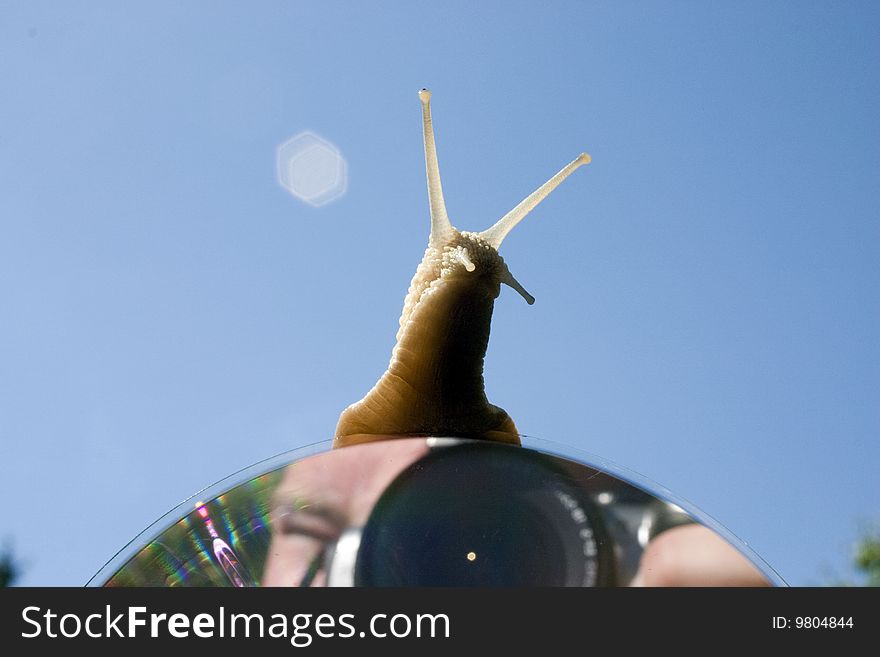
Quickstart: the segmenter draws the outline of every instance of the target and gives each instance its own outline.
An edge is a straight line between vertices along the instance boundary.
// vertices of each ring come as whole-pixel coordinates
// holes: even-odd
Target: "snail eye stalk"
[[[527,197],[491,227],[478,234],[497,251],[507,234],[574,171],[581,166],[587,164],[591,161],[590,155],[583,153],[567,165],[550,179]]]

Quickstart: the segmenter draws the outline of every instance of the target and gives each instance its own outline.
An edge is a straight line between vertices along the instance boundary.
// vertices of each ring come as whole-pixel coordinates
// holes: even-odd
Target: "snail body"
[[[451,224],[446,211],[439,174],[430,108],[430,91],[418,92],[422,103],[423,129],[431,222],[429,244],[409,286],[389,367],[365,397],[343,411],[336,426],[334,448],[396,436],[457,436],[519,444],[519,436],[512,418],[502,409],[489,403],[485,393],[483,369],[494,304],[503,283],[513,288],[531,305],[535,299],[516,281],[498,251],[506,234],[575,169],[591,160],[583,153],[486,231],[478,232],[459,231]]]

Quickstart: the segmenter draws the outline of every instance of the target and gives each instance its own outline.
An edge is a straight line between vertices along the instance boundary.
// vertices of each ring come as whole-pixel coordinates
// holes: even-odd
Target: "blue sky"
[[[880,349],[878,181],[880,176],[880,8],[871,2],[738,2],[230,3],[0,2],[0,495],[6,501],[0,535],[9,537],[26,566],[23,585],[80,585],[144,526],[196,490],[264,457],[330,437],[340,410],[363,395],[387,365],[406,288],[425,247],[429,228],[417,89],[430,87],[447,208],[459,229],[485,229],[582,150],[594,157],[510,235],[501,253],[537,303],[530,307],[507,288],[498,299],[486,367],[488,398],[508,410],[523,432],[598,454],[666,486],[730,528],[793,585],[821,583],[827,569],[848,575],[848,551],[861,523],[880,517]],[[276,183],[275,148],[305,129],[334,143],[348,161],[346,195],[318,209],[297,201]]]

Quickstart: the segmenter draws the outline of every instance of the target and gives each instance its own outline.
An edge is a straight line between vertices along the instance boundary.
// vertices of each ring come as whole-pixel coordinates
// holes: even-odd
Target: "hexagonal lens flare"
[[[320,207],[337,199],[345,193],[347,185],[347,163],[338,148],[323,138],[309,131],[303,131],[277,148],[277,172],[279,183],[296,198],[315,207]]]

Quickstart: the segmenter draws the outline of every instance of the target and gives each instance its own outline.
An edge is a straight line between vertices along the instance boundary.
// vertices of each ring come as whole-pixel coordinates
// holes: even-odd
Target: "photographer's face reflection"
[[[262,579],[263,586],[324,586],[328,584],[326,556],[328,546],[333,546],[347,529],[365,527],[382,496],[406,469],[432,452],[427,438],[390,440],[334,450],[307,458],[288,466],[272,498],[271,519],[272,537]],[[652,535],[649,539],[636,537],[638,527],[632,525],[632,544],[640,542],[632,568],[601,566],[614,574],[596,581],[621,586],[765,586],[768,582],[756,567],[730,544],[705,526],[688,520]],[[629,504],[630,517],[634,507],[632,493],[649,500],[653,498],[626,483],[571,462],[565,462],[573,470],[562,475],[568,485],[573,482],[584,487],[583,499],[614,500],[606,506]],[[610,531],[598,525],[609,525],[609,519],[601,520],[600,516],[614,516],[606,509],[589,512],[596,523],[590,528],[600,546],[595,561],[613,561],[622,551],[618,545],[611,549],[605,544],[620,540],[621,530]],[[465,477],[468,485],[450,492],[478,510],[481,492],[486,490],[486,482]],[[497,446],[501,450],[515,449],[518,456],[531,454],[526,449]],[[419,513],[430,513],[433,499],[425,502]],[[535,468],[548,458],[535,452]],[[556,492],[556,496],[564,501],[572,495]],[[601,505],[584,502],[582,506],[599,509]],[[511,506],[523,503],[512,499]],[[507,486],[516,486],[514,478]]]
[[[363,527],[380,496],[400,472],[429,452],[426,439],[398,439],[377,444],[357,445],[316,455],[289,465],[272,499],[272,537],[263,580],[263,586],[325,586],[327,573],[321,564],[317,563],[327,545],[334,543],[348,527]]]

